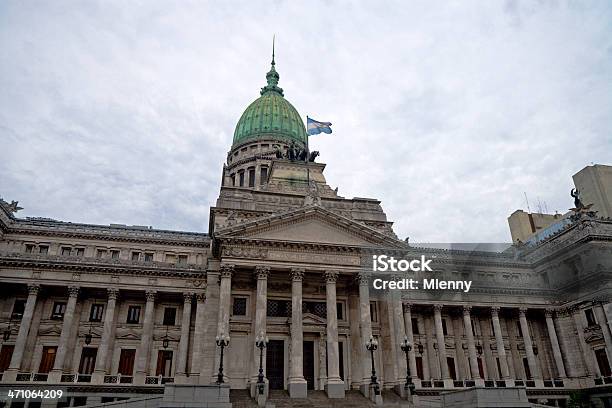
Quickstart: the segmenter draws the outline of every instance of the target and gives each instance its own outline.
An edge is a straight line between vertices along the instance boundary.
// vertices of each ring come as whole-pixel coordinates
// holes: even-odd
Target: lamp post
[[[259,367],[259,371],[257,384],[258,392],[261,396],[264,394],[265,385],[264,381],[263,364],[263,349],[266,348],[269,339],[265,336],[263,330],[258,337],[257,335],[256,342],[256,347],[260,349]]]
[[[219,384],[224,383],[223,374],[223,360],[224,348],[228,346],[230,339],[230,337],[225,335],[226,334],[222,333],[220,335],[216,337],[216,345],[221,348],[220,356],[220,360],[218,373],[217,384]]]
[[[401,344],[401,350],[405,353],[407,369],[406,374],[406,380],[405,389],[409,390],[411,395],[415,387],[412,381],[410,370],[409,353],[412,349],[412,345],[409,340],[407,336],[405,336]]]
[[[10,339],[11,333],[12,315],[11,313],[11,317],[9,319],[8,325],[7,329],[3,332],[3,341],[7,341]]]
[[[378,343],[376,339],[371,335],[370,338],[366,344],[366,348],[371,354],[371,364],[372,370],[371,381],[371,385],[375,385],[374,386],[375,395],[379,395],[380,391],[379,390],[376,373],[374,359],[374,352],[378,347]]]
[[[166,325],[166,332],[164,337],[162,343],[163,348],[166,349],[169,347],[169,342],[168,329],[168,325]]]

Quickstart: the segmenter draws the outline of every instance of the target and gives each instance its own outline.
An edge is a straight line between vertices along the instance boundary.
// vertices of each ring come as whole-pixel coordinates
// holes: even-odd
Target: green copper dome
[[[248,140],[263,138],[275,138],[288,142],[295,141],[305,145],[307,137],[304,124],[299,114],[292,104],[283,97],[283,90],[278,85],[279,75],[275,69],[274,54],[271,69],[266,76],[268,85],[261,89],[261,96],[249,105],[242,115],[236,126],[233,139],[234,146]]]

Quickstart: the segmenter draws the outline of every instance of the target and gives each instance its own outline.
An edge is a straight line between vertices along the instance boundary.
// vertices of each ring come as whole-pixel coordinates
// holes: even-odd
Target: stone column
[[[194,328],[193,350],[191,356],[191,368],[190,377],[194,377],[195,379],[194,383],[201,383],[199,380],[208,381],[208,375],[203,375],[202,370],[203,351],[205,328],[204,329],[205,321],[205,302],[207,299],[206,292],[198,292],[195,294],[196,298],[196,314]],[[211,360],[215,361],[213,355]]]
[[[501,378],[505,380],[510,379],[510,375],[507,360],[501,327],[499,317],[499,307],[491,307],[491,316],[492,320],[495,339],[496,339],[497,353],[500,365],[501,373]]]
[[[156,292],[154,291],[146,291],[145,294],[146,298],[146,302],[142,332],[140,345],[136,353],[136,365],[134,383],[137,385],[144,385],[148,371],[150,356],[150,351],[154,325],[154,315]]]
[[[191,317],[191,312],[193,293],[191,292],[187,292],[183,294],[184,300],[181,324],[181,336],[179,341],[178,354],[178,358],[176,368],[176,377],[180,378],[179,382],[183,380],[187,373],[187,364]]]
[[[292,305],[291,328],[291,363],[288,390],[291,398],[306,398],[307,394],[307,384],[303,374],[303,337],[302,314],[302,283],[305,270],[300,268],[293,268],[290,274],[292,282]]]
[[[476,349],[472,326],[471,317],[471,306],[464,306],[463,311],[463,315],[465,334],[467,339],[468,345],[468,349],[470,365],[471,376],[472,380],[480,380],[480,375],[478,367],[478,362]]]
[[[563,360],[555,328],[553,317],[553,312],[551,309],[547,309],[545,312],[546,323],[553,353],[553,355],[558,376],[561,378],[566,378],[566,374]]]
[[[404,323],[406,335],[409,341],[412,345],[412,349],[409,353],[409,357],[410,373],[413,380],[417,378],[417,373],[416,358],[415,354],[416,350],[416,346],[414,340],[414,336],[412,327],[411,304],[408,302],[404,302],[403,307]]]
[[[266,316],[267,306],[267,282],[270,272],[270,267],[268,266],[258,265],[255,269],[254,274],[257,280],[257,293],[255,315],[255,322],[253,336],[253,367],[251,377],[251,396],[256,397],[256,384],[258,379],[259,367],[260,350],[255,344],[255,340],[262,332],[265,336],[267,329],[267,320]],[[264,347],[262,354],[262,365],[265,373],[266,350]]]
[[[112,340],[114,319],[117,298],[120,290],[113,288],[107,288],[108,298],[104,319],[103,333],[102,334],[96,358],[95,369],[92,377],[92,381],[97,384],[102,384],[104,381],[104,376],[107,372],[106,364],[108,360],[108,354],[110,345]]]
[[[401,298],[401,292],[398,290],[391,290],[389,294],[390,296],[392,310],[391,311],[393,320],[395,339],[395,352],[397,356],[397,379],[396,392],[400,395],[405,396],[405,388],[407,368],[406,360],[406,356],[404,352],[401,348],[401,345],[406,337],[406,333],[403,316],[403,308]],[[403,278],[399,276],[395,276],[392,278],[398,281]]]
[[[359,356],[361,360],[363,377],[360,389],[362,393],[367,396],[369,395],[370,374],[371,370],[370,356],[365,346],[366,343],[372,334],[370,308],[369,285],[368,275],[364,272],[357,274],[357,278],[359,285],[360,329],[361,342],[360,349],[362,352]]]
[[[603,307],[602,302],[595,302],[593,307],[597,321],[601,329],[605,342],[608,359],[612,366],[612,337],[610,333],[606,316]]]
[[[446,359],[445,339],[444,338],[443,330],[441,312],[444,305],[438,304],[434,304],[434,316],[436,336],[437,345],[438,351],[439,361],[441,369],[441,376],[443,380],[449,380],[450,378],[448,366]]]
[[[235,269],[234,265],[228,264],[221,264],[220,277],[219,311],[217,335],[226,334],[224,335],[230,336],[229,323],[231,303],[231,280]]]
[[[527,308],[519,308],[519,317],[522,334],[529,367],[533,379],[540,379],[540,377],[535,356],[533,352],[533,348],[532,341],[529,330],[529,327],[526,316]]]
[[[327,362],[328,362],[326,391],[329,398],[344,398],[345,393],[344,387],[344,383],[340,377],[339,372],[339,358],[338,335],[337,307],[336,298],[336,282],[338,277],[338,273],[334,271],[325,271],[326,287],[326,295],[327,331]]]
[[[41,286],[37,284],[30,284],[28,287],[28,296],[15,343],[14,349],[8,369],[3,373],[3,382],[15,382],[16,377],[20,370],[26,344],[36,304],[38,294]]]
[[[62,328],[59,340],[54,363],[53,368],[49,376],[49,382],[60,382],[63,371],[66,354],[68,350],[68,345],[71,329],[74,322],[74,314],[80,287],[72,286],[68,287],[69,296],[64,315],[63,317]]]

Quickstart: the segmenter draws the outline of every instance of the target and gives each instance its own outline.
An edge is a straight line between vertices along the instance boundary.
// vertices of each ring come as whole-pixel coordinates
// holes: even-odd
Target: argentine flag
[[[333,125],[329,122],[320,122],[313,119],[307,116],[307,133],[310,135],[314,135],[319,134],[322,132],[328,134],[332,134],[331,125]]]

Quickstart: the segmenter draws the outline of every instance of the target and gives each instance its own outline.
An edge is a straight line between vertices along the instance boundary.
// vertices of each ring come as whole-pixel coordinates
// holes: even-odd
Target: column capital
[[[499,312],[501,308],[498,306],[493,306],[490,308],[491,314],[491,316],[497,318],[499,316]]]
[[[409,312],[411,311],[412,303],[408,301],[404,301],[402,302],[403,306],[403,311],[405,312]]]
[[[184,304],[190,304],[192,301],[192,297],[193,299],[194,293],[192,292],[184,292],[183,295],[184,300]]]
[[[324,278],[325,276],[326,283],[336,283],[338,276],[338,272],[334,271],[325,271],[324,274]]]
[[[433,306],[434,312],[441,312],[444,306],[442,305],[444,304],[434,304]]]
[[[40,285],[38,284],[27,284],[28,294],[33,295],[38,295],[38,294],[40,290]]]
[[[107,291],[108,300],[116,300],[118,297],[119,293],[119,289],[115,288],[108,288]]]
[[[220,266],[220,272],[221,278],[231,278],[234,273],[235,269],[235,265],[231,264],[222,263]]]
[[[206,293],[204,292],[197,292],[195,295],[197,303],[198,302],[204,302],[206,299]]]
[[[554,309],[550,308],[546,308],[545,311],[545,317],[548,318],[552,318],[555,311]]]
[[[302,281],[305,273],[305,269],[303,268],[292,268],[290,272],[290,276],[292,281]]]
[[[528,309],[525,307],[520,307],[519,310],[519,317],[526,317],[526,314]]]
[[[257,265],[255,268],[254,274],[255,274],[257,279],[267,280],[268,276],[269,278],[270,270],[271,270],[270,266],[262,265]]]
[[[472,306],[466,305],[464,306],[463,307],[463,315],[465,315],[470,316],[472,308]]]
[[[70,298],[74,298],[78,297],[80,291],[80,287],[76,286],[69,286],[68,289],[68,293]]]
[[[153,290],[146,290],[145,293],[146,301],[149,302],[154,302],[156,297],[157,292]]]
[[[356,281],[358,281],[359,285],[369,286],[369,279],[368,274],[364,272],[359,272],[355,277]]]

